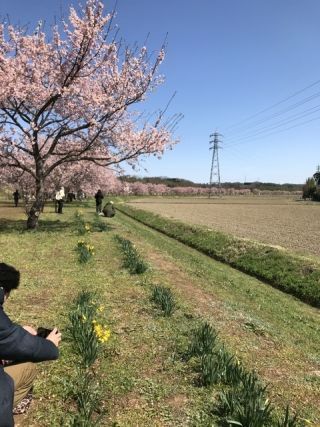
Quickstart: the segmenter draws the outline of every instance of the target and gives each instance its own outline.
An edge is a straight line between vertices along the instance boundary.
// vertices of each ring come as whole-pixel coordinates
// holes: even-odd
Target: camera
[[[44,338],[48,338],[47,337],[52,331],[52,329],[48,329],[43,327],[39,327],[38,329],[37,327],[37,336]]]

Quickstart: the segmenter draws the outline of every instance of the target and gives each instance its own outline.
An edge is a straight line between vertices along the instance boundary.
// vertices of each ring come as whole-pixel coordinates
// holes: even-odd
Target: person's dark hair
[[[6,293],[8,293],[12,290],[18,288],[20,281],[20,272],[13,267],[4,263],[0,263],[0,287],[2,287]]]

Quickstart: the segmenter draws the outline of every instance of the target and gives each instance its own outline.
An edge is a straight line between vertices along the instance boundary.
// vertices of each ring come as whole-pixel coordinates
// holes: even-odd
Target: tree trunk
[[[39,161],[36,165],[37,176],[36,183],[36,192],[35,199],[28,213],[27,225],[27,229],[36,229],[38,226],[40,214],[43,210],[43,207],[45,198],[44,187],[43,168],[43,164]]]

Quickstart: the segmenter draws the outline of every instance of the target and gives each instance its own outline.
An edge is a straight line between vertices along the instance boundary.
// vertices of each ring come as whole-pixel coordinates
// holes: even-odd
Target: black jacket
[[[99,191],[94,195],[96,196],[94,196],[96,200],[96,204],[101,204],[104,197],[103,193],[100,191]]]
[[[4,293],[2,288],[0,288],[0,360],[13,360],[17,362],[38,362],[48,360],[53,360],[58,358],[59,354],[57,347],[50,341],[33,335],[29,333],[21,327],[12,323],[8,317],[3,311]],[[13,406],[14,386],[13,381],[10,376],[5,373],[3,368],[0,364],[0,427],[13,427],[14,423],[12,413]]]

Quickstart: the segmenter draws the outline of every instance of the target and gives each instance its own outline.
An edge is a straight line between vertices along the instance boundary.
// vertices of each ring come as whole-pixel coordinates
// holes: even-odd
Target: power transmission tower
[[[219,139],[222,135],[217,132],[214,132],[216,133],[210,135],[210,139],[211,138],[209,142],[210,146],[209,150],[213,150],[212,155],[212,159],[210,175],[209,190],[209,198],[211,197],[212,193],[212,187],[215,186],[219,189],[218,190],[219,196],[221,193],[221,184],[220,175],[219,156],[218,151],[219,153],[219,148],[221,148],[219,145],[220,141]]]

